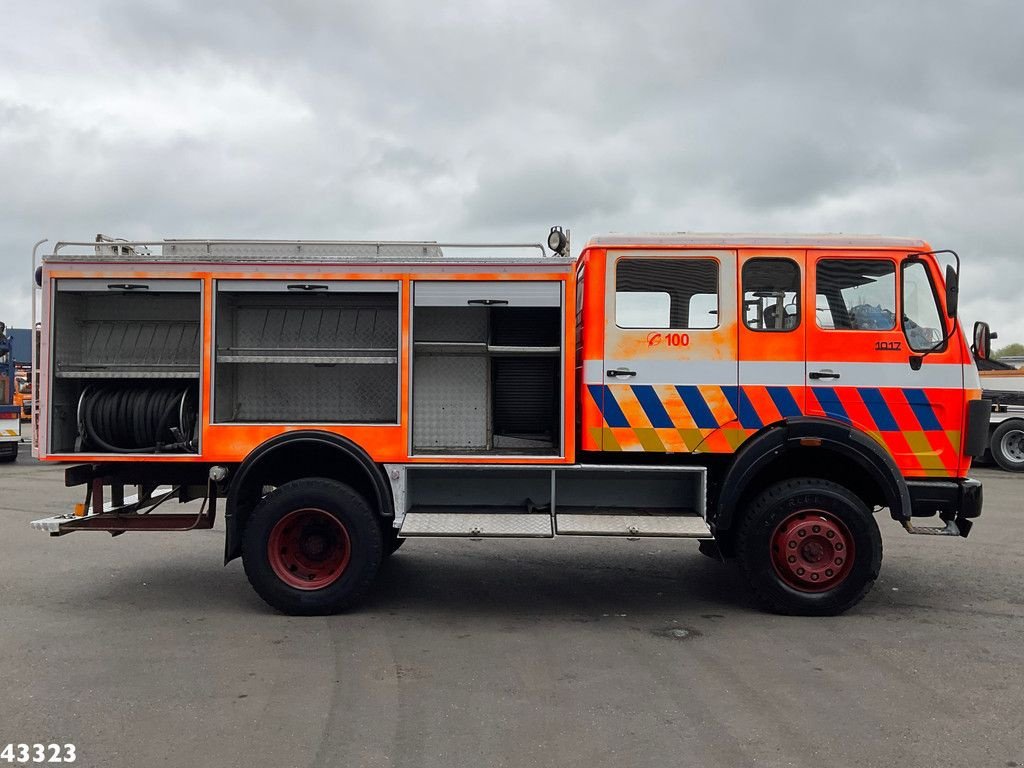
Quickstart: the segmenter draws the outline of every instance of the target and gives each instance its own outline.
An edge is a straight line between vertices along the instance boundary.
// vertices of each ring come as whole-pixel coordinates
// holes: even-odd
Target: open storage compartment
[[[405,512],[401,530],[403,536],[442,536],[457,535],[549,537],[553,534],[551,513],[552,493],[552,470],[547,467],[479,466],[411,466],[406,469],[404,508]]]
[[[412,428],[414,454],[472,454],[559,455],[562,448],[562,397],[563,327],[560,282],[466,282],[417,282],[414,289],[413,331]]]
[[[201,363],[201,281],[195,280],[58,279],[54,285],[52,309],[53,368],[51,372],[49,414],[52,453],[185,453],[198,451],[199,382]]]
[[[396,518],[402,537],[437,536],[510,536],[543,537],[554,535],[658,536],[708,538],[711,532],[706,522],[706,468],[700,466],[520,465],[475,465],[441,464],[437,465],[409,465],[400,471],[393,486],[398,507]]]
[[[310,283],[296,281],[228,280],[216,283],[216,347],[214,399],[214,421],[218,423],[394,423],[398,422],[399,286],[396,281],[326,281]]]

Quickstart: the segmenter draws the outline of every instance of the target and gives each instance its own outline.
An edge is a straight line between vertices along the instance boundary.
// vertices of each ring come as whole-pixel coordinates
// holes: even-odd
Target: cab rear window
[[[783,258],[753,258],[744,264],[742,273],[743,289],[743,311],[745,326],[756,331],[792,331],[800,326],[800,268],[794,260]]]
[[[818,262],[816,270],[816,321],[819,328],[839,330],[892,330],[896,328],[896,296],[895,263],[889,260],[875,259],[824,259]]]
[[[618,327],[628,329],[708,329],[718,327],[719,270],[717,261],[710,259],[677,259],[673,258],[643,259],[619,259],[616,270],[616,295],[615,318]]]

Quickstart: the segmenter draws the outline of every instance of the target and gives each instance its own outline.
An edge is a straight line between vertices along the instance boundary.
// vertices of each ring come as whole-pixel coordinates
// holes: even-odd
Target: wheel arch
[[[733,530],[740,512],[756,493],[775,482],[798,476],[811,476],[834,481],[849,488],[870,504],[887,506],[896,521],[910,520],[912,506],[906,482],[890,454],[871,436],[850,426],[831,420],[812,417],[801,417],[774,424],[747,440],[723,475],[720,485],[721,491],[710,520],[717,534]]]
[[[262,496],[262,488],[267,485],[279,486],[289,481],[306,477],[324,477],[346,483],[365,498],[380,518],[393,518],[394,508],[390,487],[383,467],[377,463],[356,443],[340,435],[314,430],[301,430],[276,436],[256,447],[233,472],[225,506],[225,564],[241,555],[242,533],[249,515]]]

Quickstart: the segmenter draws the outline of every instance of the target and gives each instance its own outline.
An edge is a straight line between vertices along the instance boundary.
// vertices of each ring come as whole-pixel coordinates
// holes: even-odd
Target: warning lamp
[[[566,255],[568,243],[568,238],[560,226],[553,226],[550,231],[547,242],[550,250],[562,256]]]

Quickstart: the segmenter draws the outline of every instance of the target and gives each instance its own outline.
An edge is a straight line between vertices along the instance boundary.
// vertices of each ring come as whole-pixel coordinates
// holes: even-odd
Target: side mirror
[[[954,269],[953,265],[949,264],[946,267],[945,279],[946,291],[946,307],[948,318],[957,318],[959,289],[958,280],[958,271]]]
[[[973,325],[973,341],[972,350],[976,358],[980,360],[986,360],[990,359],[991,351],[991,341],[992,335],[989,327],[987,323],[978,321]]]

